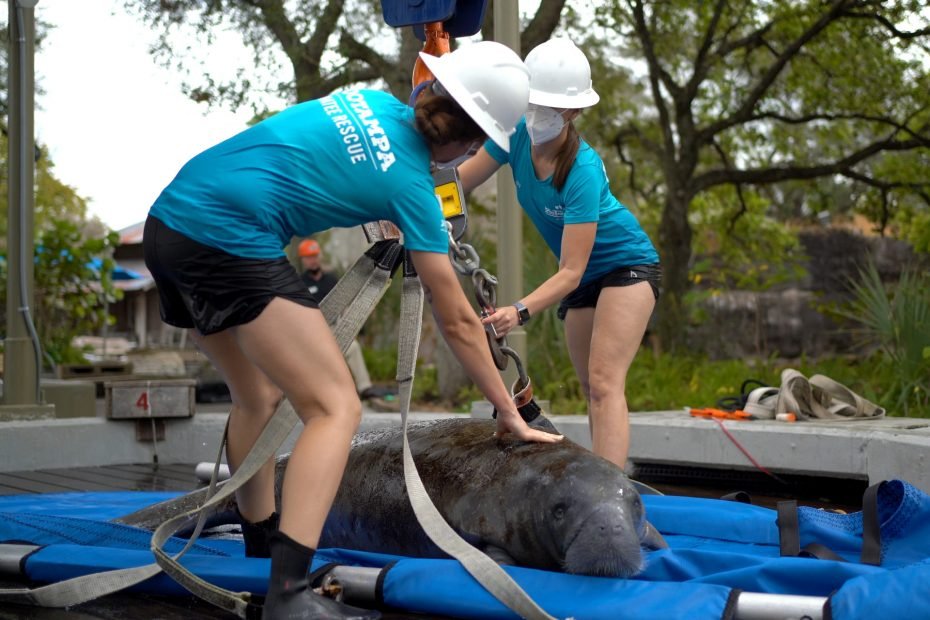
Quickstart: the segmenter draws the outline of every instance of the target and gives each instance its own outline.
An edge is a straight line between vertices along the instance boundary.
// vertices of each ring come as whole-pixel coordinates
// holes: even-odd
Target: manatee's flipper
[[[487,545],[483,547],[484,553],[497,563],[504,565],[516,565],[516,561],[502,548],[492,545]]]
[[[662,492],[644,483],[638,481],[631,478],[630,481],[633,485],[637,492],[641,495],[665,495]]]
[[[649,550],[656,550],[668,548],[668,545],[661,533],[650,523],[646,520],[644,527],[641,544],[645,548]]]

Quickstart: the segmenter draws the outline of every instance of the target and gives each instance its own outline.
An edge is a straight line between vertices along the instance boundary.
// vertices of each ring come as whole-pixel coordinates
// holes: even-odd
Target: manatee
[[[575,574],[626,577],[636,574],[643,567],[643,550],[665,547],[662,537],[647,521],[638,489],[620,468],[568,439],[549,445],[495,437],[496,424],[493,420],[447,419],[409,424],[408,437],[417,468],[433,503],[458,534],[499,562]],[[403,474],[401,426],[358,433],[353,442],[343,480],[321,535],[320,548],[334,547],[415,557],[447,557],[422,531],[409,504]],[[206,491],[202,489],[116,519],[122,523],[153,530],[166,519],[201,504]],[[211,516],[208,524],[236,523],[233,499]],[[288,456],[276,461],[276,492],[280,501],[280,487]]]

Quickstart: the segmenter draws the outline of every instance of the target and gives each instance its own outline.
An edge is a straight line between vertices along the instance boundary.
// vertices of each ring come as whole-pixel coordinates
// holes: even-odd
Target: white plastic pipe
[[[200,462],[195,467],[195,475],[197,479],[203,482],[209,482],[212,476],[215,464],[211,462]],[[227,480],[230,476],[230,471],[228,465],[224,463],[219,466],[217,482]]]

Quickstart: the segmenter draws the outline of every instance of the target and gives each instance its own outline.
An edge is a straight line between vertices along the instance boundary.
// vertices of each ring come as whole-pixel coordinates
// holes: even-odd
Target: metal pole
[[[8,18],[9,45],[8,88],[9,124],[8,157],[9,170],[7,254],[7,335],[4,344],[5,355],[3,404],[11,406],[33,405],[37,403],[39,371],[26,313],[33,303],[33,272],[34,165],[34,80],[35,0],[10,0]],[[22,257],[27,257],[28,264],[22,263]]]
[[[498,233],[497,250],[499,281],[498,299],[499,305],[510,304],[518,300],[523,296],[522,231],[522,211],[517,201],[515,185],[509,169],[503,169],[497,173],[497,211]],[[514,0],[493,0],[494,39],[520,53],[520,39],[518,2]],[[527,360],[527,342],[525,329],[518,327],[507,334],[508,345],[512,347],[522,359]],[[509,386],[517,379],[517,371],[511,363],[505,373],[505,380]]]

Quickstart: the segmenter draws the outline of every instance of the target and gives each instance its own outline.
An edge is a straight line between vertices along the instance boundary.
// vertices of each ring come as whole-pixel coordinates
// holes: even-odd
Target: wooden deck
[[[58,469],[29,472],[12,472],[0,473],[0,495],[7,495],[29,493],[59,493],[77,491],[189,491],[201,486],[194,474],[194,464],[176,464],[155,466],[150,464]]]
[[[199,483],[194,474],[194,465],[173,464],[165,465],[140,464],[116,466],[45,470],[41,471],[0,473],[0,495],[32,493],[56,493],[86,491],[188,491],[198,487]],[[127,620],[132,619],[201,620],[236,617],[192,597],[159,597],[140,594],[114,594],[68,610],[35,608],[6,605],[0,606],[0,620],[28,619],[41,620]],[[0,587],[24,587],[23,583],[0,581]]]

